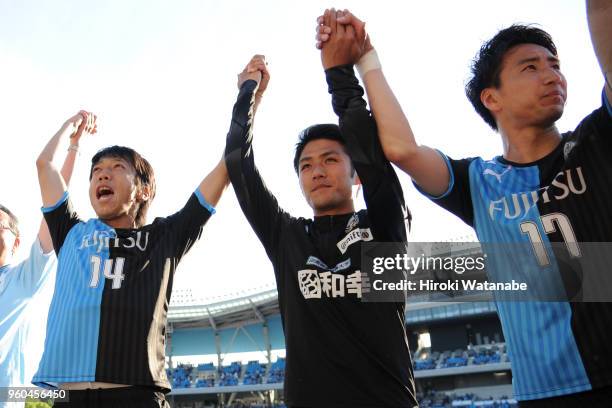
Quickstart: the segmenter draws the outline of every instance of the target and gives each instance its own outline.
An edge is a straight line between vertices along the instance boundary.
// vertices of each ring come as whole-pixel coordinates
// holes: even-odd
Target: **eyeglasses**
[[[10,225],[0,224],[0,230],[8,230],[14,234],[16,236],[17,236],[17,232],[12,228],[11,227]]]

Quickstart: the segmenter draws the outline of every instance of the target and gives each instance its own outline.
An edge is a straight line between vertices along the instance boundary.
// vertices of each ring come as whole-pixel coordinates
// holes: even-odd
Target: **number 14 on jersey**
[[[116,259],[105,259],[103,263],[101,257],[93,254],[90,259],[91,269],[91,273],[90,288],[97,288],[100,282],[100,275],[102,271],[105,278],[112,280],[112,289],[120,289],[122,282],[124,279],[123,268],[125,259],[121,257],[117,257]]]

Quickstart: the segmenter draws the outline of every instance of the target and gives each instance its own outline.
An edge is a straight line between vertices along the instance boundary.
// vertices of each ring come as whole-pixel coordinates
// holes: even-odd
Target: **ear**
[[[355,170],[354,176],[353,174],[353,179],[352,184],[355,185],[360,185],[362,184],[360,179]]]
[[[13,245],[12,252],[13,256],[16,253],[20,244],[20,238],[18,237],[16,237]]]
[[[143,202],[147,202],[150,198],[150,187],[148,186],[141,186],[137,194],[137,200]]]
[[[483,104],[492,114],[500,112],[502,107],[498,89],[491,87],[489,87],[482,90],[480,96],[481,101]]]

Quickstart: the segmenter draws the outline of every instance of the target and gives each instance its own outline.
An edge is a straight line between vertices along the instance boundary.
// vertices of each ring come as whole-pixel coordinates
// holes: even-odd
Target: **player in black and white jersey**
[[[279,296],[279,301],[286,344],[285,402],[290,407],[416,407],[412,366],[405,328],[404,302],[374,303],[362,302],[361,245],[363,241],[406,243],[405,208],[402,191],[395,173],[380,147],[374,121],[363,98],[363,92],[353,72],[354,55],[340,45],[354,33],[341,27],[321,54],[334,110],[339,117],[340,125],[323,124],[309,127],[301,133],[296,149],[294,164],[304,196],[314,213],[314,218],[297,218],[283,211],[255,168],[251,126],[254,114],[269,81],[269,75],[263,56],[255,56],[239,76],[239,95],[235,105],[225,153],[228,172],[242,210],[262,243],[273,265]],[[351,188],[359,179],[362,183],[367,210],[355,211]],[[330,16],[330,24],[334,24],[336,15]]]

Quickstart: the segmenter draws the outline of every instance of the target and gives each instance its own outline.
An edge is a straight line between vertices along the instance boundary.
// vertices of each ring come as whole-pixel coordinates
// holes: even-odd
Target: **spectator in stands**
[[[404,323],[405,302],[371,303],[361,301],[361,242],[368,240],[406,244],[405,209],[402,191],[396,174],[380,148],[375,123],[362,97],[364,93],[352,69],[358,55],[343,46],[354,33],[351,27],[335,26],[336,12],[327,15],[335,30],[321,54],[334,110],[340,119],[340,126],[329,124],[312,125],[300,134],[294,158],[294,165],[302,191],[314,214],[314,219],[296,218],[283,211],[260,177],[254,162],[251,127],[256,110],[268,85],[269,73],[263,56],[255,55],[239,76],[238,86],[240,90],[227,140],[225,156],[228,172],[242,210],[262,243],[274,266],[287,351],[284,389],[286,403],[291,407],[353,406],[386,407],[411,407],[416,405],[411,359]],[[367,209],[356,212],[352,196],[352,185],[362,182]],[[299,104],[299,89],[294,103]]]
[[[612,167],[610,163],[612,128],[612,2],[608,0],[587,0],[587,12],[592,41],[604,76],[601,106],[583,119],[575,130],[561,135],[554,123],[562,116],[567,94],[567,84],[561,70],[556,48],[549,34],[533,26],[515,25],[502,30],[483,45],[473,64],[472,77],[466,87],[466,94],[478,113],[491,128],[499,132],[503,143],[503,154],[491,160],[476,158],[453,160],[436,150],[417,143],[406,118],[385,79],[375,52],[366,35],[363,22],[347,12],[339,21],[354,28],[356,44],[347,44],[346,48],[359,46],[358,41],[367,41],[360,62],[372,68],[362,74],[377,122],[383,150],[389,159],[408,174],[422,192],[475,228],[478,238],[484,242],[524,243],[526,255],[509,252],[497,259],[489,259],[488,272],[491,280],[506,281],[525,275],[536,276],[548,286],[563,284],[564,293],[572,294],[579,290],[565,272],[568,268],[550,251],[538,251],[538,244],[545,248],[552,242],[565,242],[573,258],[581,258],[580,246],[585,242],[612,242],[612,219],[607,215],[612,205]],[[612,398],[612,349],[605,334],[612,325],[612,303],[560,302],[498,302],[498,310],[512,361],[514,394],[523,407],[558,407],[569,406],[608,407]],[[325,44],[333,29],[320,18],[318,39]],[[524,210],[515,200],[519,195],[523,196]],[[447,107],[442,103],[439,108],[442,116]]]
[[[20,263],[13,265],[12,261],[19,247],[21,239],[17,217],[7,208],[0,204],[0,388],[4,387],[31,386],[31,380],[38,365],[43,349],[47,315],[54,287],[56,259],[47,225],[42,220],[37,238],[31,247],[29,256]],[[79,147],[80,139],[84,133],[95,133],[95,116],[85,111],[81,111],[66,121],[59,132],[70,135],[70,145],[61,172],[67,184],[70,181]],[[86,127],[88,120],[93,117],[93,126]],[[0,401],[0,407],[4,407],[7,403]],[[19,405],[15,403],[12,407]]]

